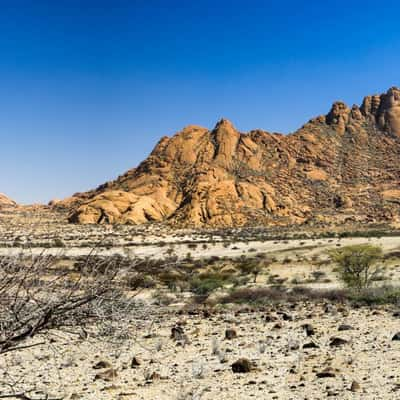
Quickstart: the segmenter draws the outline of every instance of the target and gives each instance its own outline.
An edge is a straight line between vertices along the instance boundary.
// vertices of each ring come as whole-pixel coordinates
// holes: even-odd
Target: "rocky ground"
[[[358,305],[350,302],[330,301],[321,299],[286,302],[265,298],[263,304],[229,304],[218,299],[230,292],[230,287],[221,288],[211,295],[207,305],[191,305],[193,297],[183,279],[182,288],[173,291],[158,283],[150,288],[139,288],[132,300],[133,308],[128,312],[116,305],[116,314],[84,327],[71,326],[58,330],[54,329],[29,339],[23,343],[26,348],[0,355],[0,398],[11,393],[24,393],[34,400],[51,399],[159,399],[163,400],[250,399],[395,399],[399,397],[400,375],[398,368],[400,357],[400,333],[399,312],[396,305]],[[340,232],[267,230],[182,230],[172,232],[160,225],[140,226],[80,226],[67,224],[65,216],[41,208],[33,213],[26,209],[0,214],[0,255],[42,253],[57,254],[62,261],[53,273],[61,273],[91,251],[106,258],[119,254],[128,259],[153,258],[161,262],[168,257],[185,260],[184,267],[202,259],[201,268],[222,271],[235,267],[234,260],[243,257],[267,256],[270,261],[267,270],[261,272],[255,285],[250,278],[244,281],[247,288],[263,288],[278,284],[290,291],[300,286],[315,290],[340,288],[334,267],[327,262],[327,250],[351,244],[368,243],[381,246],[384,250],[385,276],[379,283],[397,285],[400,280],[400,236],[394,231],[371,232],[363,237],[341,237]]]
[[[83,399],[291,399],[397,399],[400,388],[400,342],[392,339],[400,329],[399,318],[394,308],[385,307],[356,309],[343,305],[301,303],[289,305],[271,306],[256,310],[245,307],[235,307],[217,311],[192,313],[177,312],[175,307],[161,308],[154,305],[146,307],[146,316],[139,319],[129,327],[130,337],[126,339],[105,337],[92,336],[93,329],[86,339],[63,332],[52,332],[45,338],[37,338],[31,343],[45,342],[41,345],[6,355],[1,359],[2,378],[9,376],[20,377],[19,388],[34,390],[32,395],[48,394],[50,398]]]

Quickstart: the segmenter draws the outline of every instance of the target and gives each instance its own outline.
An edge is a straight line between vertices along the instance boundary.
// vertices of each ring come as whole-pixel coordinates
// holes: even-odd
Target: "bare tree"
[[[18,349],[22,342],[28,338],[44,332],[52,328],[56,328],[76,322],[77,312],[81,313],[85,311],[84,307],[95,300],[107,294],[111,288],[110,284],[114,277],[109,275],[101,277],[92,275],[75,274],[71,271],[60,271],[57,267],[57,257],[42,254],[26,260],[22,256],[3,259],[0,264],[0,354]]]
[[[116,289],[118,285],[117,276],[118,269],[111,259],[106,266],[93,263],[91,253],[78,271],[74,268],[59,267],[59,257],[49,256],[43,253],[37,256],[26,256],[21,255],[16,257],[6,257],[0,260],[0,361],[7,353],[14,352],[46,343],[46,336],[55,330],[63,330],[83,336],[87,335],[86,325],[110,320],[110,316],[116,313],[115,302],[122,299],[122,292]],[[3,366],[3,377],[6,381],[0,382],[0,386],[10,388],[10,393],[0,393],[0,398],[38,399],[29,395],[29,391],[20,390],[23,386],[19,378],[11,376]],[[30,339],[40,337],[39,341],[34,342]],[[126,312],[128,306],[125,302],[125,308],[120,307]],[[51,399],[47,395],[44,399]]]

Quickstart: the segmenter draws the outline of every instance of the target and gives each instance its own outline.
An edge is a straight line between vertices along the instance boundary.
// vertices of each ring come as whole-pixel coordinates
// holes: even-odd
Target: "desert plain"
[[[400,388],[400,334],[400,308],[396,300],[385,298],[385,290],[396,287],[400,278],[400,233],[393,228],[355,226],[351,227],[315,230],[251,228],[223,229],[182,229],[172,231],[163,225],[71,225],[63,214],[55,215],[53,211],[21,208],[2,212],[0,255],[2,259],[18,258],[29,264],[29,260],[52,260],[44,264],[39,281],[49,282],[57,278],[74,280],[88,264],[109,266],[110,271],[99,270],[95,273],[113,281],[113,290],[119,294],[100,301],[90,313],[71,323],[55,323],[29,337],[10,351],[4,348],[0,364],[0,398],[49,399],[237,399],[397,399]],[[329,249],[365,243],[383,248],[382,270],[370,294],[364,298],[349,296],[338,277],[336,268],[329,258]],[[256,260],[263,265],[256,275],[242,266],[249,260]],[[62,286],[56,290],[65,291],[67,287]]]

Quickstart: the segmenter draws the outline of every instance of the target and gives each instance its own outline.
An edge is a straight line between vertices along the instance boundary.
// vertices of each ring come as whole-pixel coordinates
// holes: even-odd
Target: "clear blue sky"
[[[327,112],[332,102],[339,99],[351,104],[360,102],[364,95],[384,91],[391,86],[400,84],[400,54],[399,3],[394,1],[338,1],[180,0],[80,1],[0,0],[0,133],[1,137],[0,190],[21,203],[42,202],[92,188],[136,165],[145,158],[162,135],[172,134],[190,123],[212,127],[221,116],[232,120],[240,131],[256,128],[287,133],[295,130],[313,116]]]

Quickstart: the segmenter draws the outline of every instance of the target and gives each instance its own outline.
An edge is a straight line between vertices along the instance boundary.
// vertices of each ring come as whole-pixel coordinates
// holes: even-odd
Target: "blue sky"
[[[173,134],[186,125],[195,124],[211,127],[222,117],[229,118],[241,132],[256,128],[286,133],[294,131],[312,117],[327,112],[333,100],[343,100],[350,104],[360,103],[364,95],[386,91],[391,86],[400,85],[400,33],[398,21],[400,6],[396,1],[296,1],[176,0],[84,1],[0,0],[0,168],[0,190],[21,203],[44,202],[95,187],[136,165],[146,157],[161,136]]]

